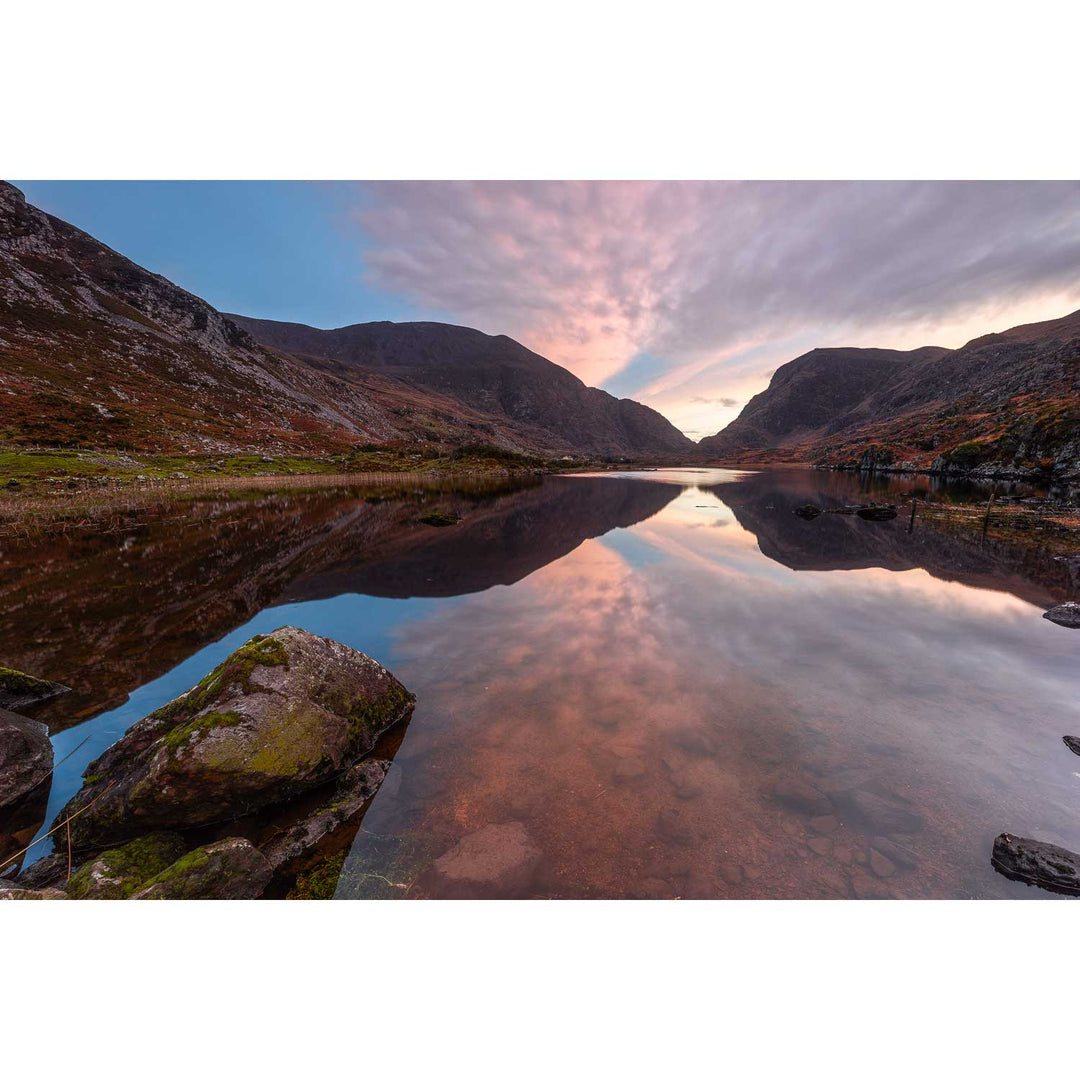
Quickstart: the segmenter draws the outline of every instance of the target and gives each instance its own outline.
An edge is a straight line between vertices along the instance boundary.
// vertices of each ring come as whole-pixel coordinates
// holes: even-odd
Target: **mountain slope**
[[[258,448],[316,452],[362,439],[391,438],[401,433],[386,408],[345,389],[340,381],[266,349],[205,302],[131,262],[79,230],[27,204],[17,188],[0,183],[0,435],[12,443],[170,451]]]
[[[836,418],[860,407],[872,392],[899,375],[903,368],[926,357],[938,357],[948,350],[929,347],[911,352],[877,349],[841,348],[815,349],[778,368],[766,390],[754,396],[730,425],[718,434],[701,440],[699,446],[710,454],[724,455],[801,443],[822,435]]]
[[[228,316],[264,345],[295,355],[315,367],[346,377],[374,372],[388,374],[419,391],[437,392],[470,408],[496,416],[527,432],[535,443],[550,451],[580,449],[606,455],[692,455],[696,446],[659,413],[629,399],[618,399],[600,389],[590,388],[570,372],[505,336],[491,336],[470,328],[430,322],[402,323],[374,322],[324,331],[300,324]]]
[[[697,449],[656,412],[583,386],[573,375],[511,341],[458,327],[374,325],[379,363],[364,364],[314,354],[305,360],[256,339],[237,322],[157,274],[145,270],[78,229],[29,205],[15,186],[0,182],[0,444],[169,453],[271,453],[321,456],[371,444],[443,449],[476,444],[525,453],[670,457]]]
[[[1063,479],[1080,474],[1080,311],[1067,316],[980,337],[955,350],[925,348],[906,354],[879,350],[815,350],[778,369],[768,388],[749,402],[737,419],[716,435],[698,444],[710,457],[741,460],[814,461],[822,464],[912,468]]]

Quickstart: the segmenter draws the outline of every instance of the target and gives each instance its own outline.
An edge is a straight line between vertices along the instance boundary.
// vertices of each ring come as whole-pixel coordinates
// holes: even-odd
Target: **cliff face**
[[[0,443],[176,453],[266,452],[320,455],[370,443],[420,442],[448,447],[478,444],[524,453],[664,457],[690,456],[697,449],[662,416],[634,402],[615,399],[513,341],[453,325],[377,323],[331,331],[229,317],[160,276],[147,271],[76,228],[29,205],[14,186],[0,182]]]
[[[904,354],[873,350],[816,350],[779,369],[767,390],[753,399],[730,426],[699,445],[711,456],[728,459],[810,461],[831,465],[927,469],[987,475],[1006,474],[1060,480],[1080,478],[1080,311],[1060,319],[1016,327],[1003,333],[983,336],[956,350],[928,348]]]
[[[506,336],[491,336],[470,328],[437,323],[366,323],[330,330],[232,315],[231,319],[265,345],[300,358],[312,366],[346,377],[374,373],[387,374],[420,392],[431,391],[528,434],[533,443],[549,451],[580,452],[618,456],[689,457],[697,448],[659,413],[629,399],[617,399],[603,391],[589,387],[571,373]]]

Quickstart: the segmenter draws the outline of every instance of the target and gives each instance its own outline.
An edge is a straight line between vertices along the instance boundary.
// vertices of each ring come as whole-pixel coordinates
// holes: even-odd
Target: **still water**
[[[4,547],[0,599],[14,616],[0,633],[1,661],[74,686],[38,715],[51,724],[58,767],[44,821],[75,792],[86,765],[136,720],[189,687],[250,635],[288,623],[348,644],[384,662],[417,697],[416,711],[393,751],[393,766],[349,845],[336,897],[797,898],[1048,897],[997,875],[988,862],[994,836],[1004,830],[1080,850],[1080,760],[1061,744],[1062,734],[1080,734],[1080,636],[1040,618],[1045,606],[1076,595],[1065,563],[966,535],[837,515],[804,522],[791,509],[809,500],[833,506],[868,498],[858,477],[799,470],[751,473],[680,469],[635,474],[547,477],[524,486],[358,489],[216,498],[137,520],[114,534]],[[434,508],[460,513],[459,525],[438,529],[417,522]],[[904,494],[911,481],[879,481],[872,497]]]

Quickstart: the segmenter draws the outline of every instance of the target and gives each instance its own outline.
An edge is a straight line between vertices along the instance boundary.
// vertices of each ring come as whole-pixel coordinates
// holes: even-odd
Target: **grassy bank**
[[[262,454],[194,454],[182,455],[120,454],[87,450],[76,451],[14,448],[0,449],[0,486],[40,486],[141,483],[146,481],[183,480],[205,477],[255,477],[427,472],[480,474],[525,471],[550,471],[573,463],[540,458],[489,447],[432,448],[370,447],[327,457],[278,456]]]

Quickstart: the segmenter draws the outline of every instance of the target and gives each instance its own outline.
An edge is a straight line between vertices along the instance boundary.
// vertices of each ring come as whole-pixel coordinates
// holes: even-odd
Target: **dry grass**
[[[146,480],[76,489],[36,490],[24,493],[0,491],[0,536],[27,539],[47,533],[53,534],[92,530],[97,533],[119,532],[130,528],[130,515],[164,508],[181,501],[228,493],[295,491],[382,485],[425,487],[446,477],[434,472],[387,473],[249,477],[200,477],[183,480]]]

